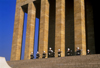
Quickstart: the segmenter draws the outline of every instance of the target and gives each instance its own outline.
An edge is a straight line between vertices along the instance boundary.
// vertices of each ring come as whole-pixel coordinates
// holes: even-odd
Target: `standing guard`
[[[87,53],[88,56],[90,54],[90,50],[88,48]]]
[[[48,57],[53,57],[54,56],[53,49],[52,51],[50,46],[48,53]]]
[[[37,60],[40,56],[39,52],[37,52],[36,57]]]
[[[43,54],[42,58],[45,58],[46,56],[45,50],[44,52],[43,50]]]
[[[61,57],[61,52],[59,48],[58,51],[58,57]]]
[[[71,56],[71,52],[69,47],[67,50],[67,56]]]
[[[34,57],[33,53],[32,51],[30,56],[31,58],[29,59],[33,59]]]
[[[77,47],[76,55],[81,55],[81,51],[83,51],[79,49],[79,47]]]

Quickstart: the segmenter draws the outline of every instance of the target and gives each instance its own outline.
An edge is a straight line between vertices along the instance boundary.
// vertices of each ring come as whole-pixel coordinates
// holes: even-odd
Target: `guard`
[[[88,48],[87,50],[87,55],[89,55],[90,54],[90,50]]]
[[[67,56],[71,56],[71,52],[69,47],[67,50]]]
[[[76,55],[81,55],[81,49],[80,51],[79,47],[77,47]]]
[[[45,58],[46,56],[45,50],[44,52],[43,50],[43,54],[42,58]]]
[[[29,59],[33,59],[34,58],[33,53],[32,51],[30,56],[31,58]]]
[[[59,48],[58,51],[58,57],[61,57],[61,52]]]
[[[50,46],[48,53],[48,57],[53,57],[54,56],[53,49],[52,51]]]
[[[36,57],[37,60],[40,56],[39,52],[37,52]]]

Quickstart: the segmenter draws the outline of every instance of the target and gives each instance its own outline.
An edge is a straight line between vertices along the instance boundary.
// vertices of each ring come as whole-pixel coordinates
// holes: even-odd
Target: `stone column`
[[[15,20],[14,25],[13,39],[12,44],[11,58],[10,60],[12,61],[13,60],[20,60],[21,58],[21,53],[22,41],[23,27],[23,25],[24,13],[21,7],[16,6]]]
[[[41,0],[41,8],[40,19],[40,23],[39,36],[39,53],[41,54],[40,58],[42,58],[43,51],[47,52],[46,53],[46,59],[48,56],[48,35],[49,29],[48,31],[49,27],[49,4],[48,0]]]
[[[28,4],[28,13],[27,26],[26,38],[25,49],[25,54],[24,59],[30,59],[30,55],[32,51],[33,53],[34,45],[34,39],[35,27],[35,23],[36,11],[35,4],[34,6],[33,2],[32,2]]]
[[[80,47],[81,50],[82,48],[82,54],[80,55],[86,55],[86,39],[85,26],[85,11],[84,4],[84,0],[74,0],[74,32],[75,36],[74,34],[75,42],[75,50],[76,52],[76,48],[79,47]]]
[[[61,49],[62,53],[61,52],[61,57],[64,57],[65,55],[65,0],[56,0],[56,22],[55,27],[56,25],[55,30],[55,57],[58,57],[58,49]]]

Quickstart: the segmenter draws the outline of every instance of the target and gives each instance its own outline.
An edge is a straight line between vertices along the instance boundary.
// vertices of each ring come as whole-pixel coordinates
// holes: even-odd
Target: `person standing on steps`
[[[77,47],[76,55],[81,55],[81,51],[83,51],[79,49],[79,47]]]
[[[69,47],[67,50],[67,56],[71,56],[71,52]]]
[[[42,56],[43,54],[42,58],[45,58],[46,56],[46,54],[44,50],[43,52]]]
[[[34,57],[33,52],[31,52],[30,59],[33,59]]]
[[[90,50],[88,48],[87,50],[87,55],[89,55],[90,54]]]
[[[40,55],[38,51],[37,50],[36,58],[37,60],[40,56]]]
[[[58,49],[58,57],[61,57],[61,51],[62,50]]]
[[[50,46],[48,53],[48,57],[53,57],[54,55],[53,49],[52,51]]]

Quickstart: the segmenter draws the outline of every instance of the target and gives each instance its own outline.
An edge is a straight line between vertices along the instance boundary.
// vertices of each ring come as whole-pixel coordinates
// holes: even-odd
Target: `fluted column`
[[[39,53],[41,54],[40,58],[42,58],[42,54],[44,50],[46,53],[46,59],[48,55],[48,35],[49,29],[48,31],[49,27],[49,4],[48,0],[41,0],[41,8],[40,19],[40,23],[39,36]]]
[[[14,26],[13,38],[12,45],[11,58],[10,60],[12,61],[13,60],[20,60],[21,58],[21,52],[22,40],[23,26],[24,13],[21,7],[17,6],[16,7],[15,19]]]
[[[55,27],[56,25],[55,32],[55,57],[58,57],[58,49],[61,49],[62,53],[61,52],[61,57],[64,57],[65,55],[65,0],[56,0],[56,22]]]
[[[80,47],[81,50],[82,48],[82,55],[86,55],[86,39],[85,26],[85,11],[84,4],[84,0],[74,0],[74,32],[75,36],[74,34],[75,42],[75,50],[76,52],[76,48],[79,47]]]
[[[26,37],[25,50],[25,54],[24,59],[30,59],[30,55],[32,51],[33,53],[34,45],[34,38],[35,28],[35,24],[36,12],[36,8],[34,4],[32,3],[34,2],[32,2],[28,4],[28,13],[27,26]]]

